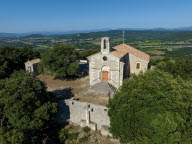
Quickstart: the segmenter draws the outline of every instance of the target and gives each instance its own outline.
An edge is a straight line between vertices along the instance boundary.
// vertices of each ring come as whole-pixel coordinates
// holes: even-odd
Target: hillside
[[[160,28],[150,30],[125,30],[125,43],[134,47],[153,56],[163,56],[180,57],[184,57],[191,58],[192,52],[191,47],[187,47],[192,45],[192,31],[169,30]],[[121,30],[110,30],[108,31],[92,32],[88,33],[66,34],[47,35],[39,34],[29,34],[26,36],[13,38],[9,37],[0,38],[0,47],[7,46],[11,46],[18,47],[27,45],[33,47],[34,50],[38,50],[41,54],[52,48],[53,45],[62,43],[66,43],[71,44],[77,47],[81,51],[89,49],[100,49],[100,39],[103,37],[110,37],[110,43],[111,47],[123,43],[122,37],[123,31]],[[171,46],[182,46],[179,48],[175,48]]]

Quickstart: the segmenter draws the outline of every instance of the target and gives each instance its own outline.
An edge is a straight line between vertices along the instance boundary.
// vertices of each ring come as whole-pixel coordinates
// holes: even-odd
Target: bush
[[[91,129],[87,126],[86,126],[82,128],[83,132],[87,133],[90,132]]]
[[[59,139],[61,142],[65,142],[67,139],[67,137],[68,129],[64,128],[60,130],[59,135]]]
[[[78,142],[81,142],[79,143],[83,142],[87,142],[88,140],[88,136],[86,135],[84,136],[80,138],[79,138]]]
[[[76,141],[78,137],[79,133],[70,133],[68,134],[67,135],[67,139],[70,141]]]

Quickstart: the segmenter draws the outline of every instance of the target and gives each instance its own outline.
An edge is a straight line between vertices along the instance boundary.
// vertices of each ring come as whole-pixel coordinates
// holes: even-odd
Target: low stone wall
[[[86,126],[90,127],[91,129],[95,131],[97,130],[101,130],[101,134],[103,132],[104,135],[109,135],[108,130],[108,129],[110,125],[110,120],[108,114],[108,108],[104,106],[90,103],[84,102],[79,101],[71,99],[67,99],[69,100],[65,100],[66,104],[69,106],[70,118],[70,122],[76,124],[77,124],[83,127]]]

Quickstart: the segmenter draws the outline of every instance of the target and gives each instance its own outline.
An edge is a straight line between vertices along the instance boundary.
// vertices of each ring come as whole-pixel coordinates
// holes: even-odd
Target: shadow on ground
[[[55,118],[55,122],[59,124],[68,124],[68,119],[69,121],[70,117],[69,107],[65,101],[67,99],[69,99],[75,96],[74,95],[72,92],[72,88],[70,86],[69,88],[65,88],[60,90],[56,90],[52,92],[56,95],[56,96],[58,100],[57,102],[58,104],[58,111]]]
[[[58,100],[62,100],[69,99],[75,96],[74,95],[72,92],[73,89],[70,87],[68,88],[66,88],[53,91],[53,92],[56,96]]]

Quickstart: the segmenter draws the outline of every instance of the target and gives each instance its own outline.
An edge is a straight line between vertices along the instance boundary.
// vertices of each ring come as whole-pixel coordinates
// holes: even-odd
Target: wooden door
[[[108,82],[108,71],[102,71],[102,81],[107,82]]]

